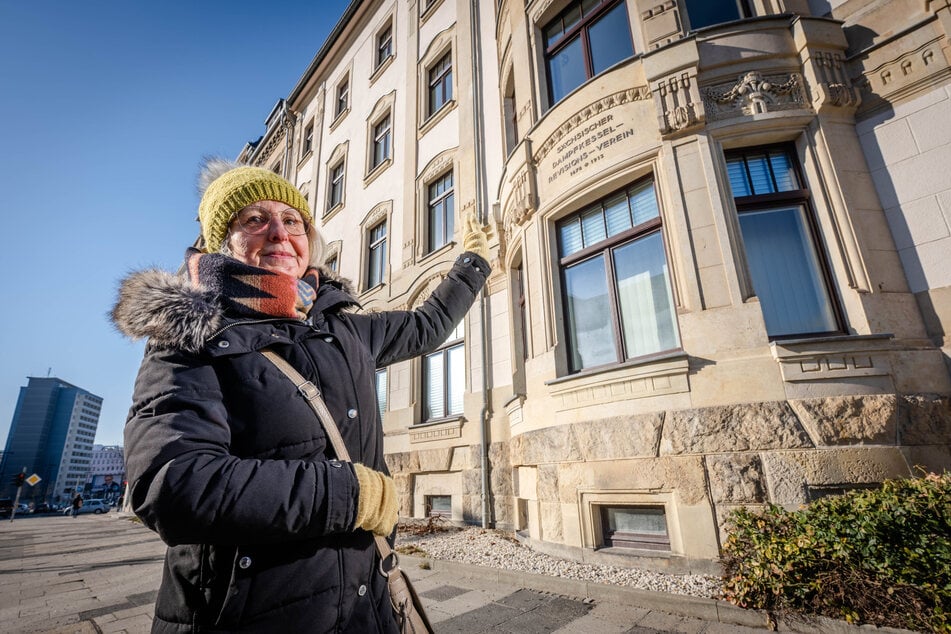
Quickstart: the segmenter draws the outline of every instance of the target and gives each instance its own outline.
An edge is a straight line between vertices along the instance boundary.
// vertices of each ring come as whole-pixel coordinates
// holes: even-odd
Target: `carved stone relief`
[[[786,110],[808,108],[802,75],[798,73],[767,75],[752,71],[738,77],[737,81],[710,86],[702,90],[703,102],[708,120],[724,119],[739,116]]]
[[[853,86],[851,81],[845,71],[844,56],[837,52],[824,52],[820,51],[813,55],[816,83],[813,92],[814,105],[818,109],[824,106],[830,106],[844,108],[857,108],[861,100],[858,89]]]
[[[659,127],[663,135],[673,134],[703,123],[705,116],[696,80],[696,73],[694,69],[663,78],[656,82],[654,90],[654,98],[658,111]]]

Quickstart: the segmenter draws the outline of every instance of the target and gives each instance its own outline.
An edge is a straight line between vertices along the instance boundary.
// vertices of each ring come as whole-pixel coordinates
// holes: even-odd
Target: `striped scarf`
[[[278,317],[306,319],[316,297],[318,271],[309,267],[301,280],[287,274],[277,273],[243,263],[235,259],[219,253],[205,253],[190,248],[186,257],[188,274],[191,282],[217,294],[227,313],[255,318]]]

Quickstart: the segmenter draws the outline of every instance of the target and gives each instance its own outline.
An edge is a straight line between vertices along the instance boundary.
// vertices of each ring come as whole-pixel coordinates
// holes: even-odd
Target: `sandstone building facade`
[[[352,2],[295,87],[269,114],[264,136],[244,148],[239,159],[281,172],[306,193],[328,246],[325,262],[353,281],[365,310],[410,308],[425,298],[459,253],[463,215],[473,208],[492,229],[493,274],[479,303],[444,345],[430,355],[377,371],[388,462],[400,488],[404,517],[441,513],[456,521],[515,528],[534,547],[581,559],[681,570],[711,570],[717,558],[729,510],[771,502],[793,507],[823,495],[951,465],[951,424],[948,327],[951,320],[951,181],[941,172],[951,159],[951,11],[948,0],[809,2],[802,0],[502,0],[490,2]]]

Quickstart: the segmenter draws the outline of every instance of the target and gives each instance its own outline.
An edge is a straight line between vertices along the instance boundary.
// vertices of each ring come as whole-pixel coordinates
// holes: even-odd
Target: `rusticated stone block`
[[[482,517],[482,500],[480,495],[464,495],[462,498],[462,505],[463,521],[470,524],[477,524],[481,523]]]
[[[563,542],[563,522],[561,505],[557,503],[540,503],[542,531],[542,540],[553,542]]]
[[[899,405],[899,442],[903,445],[934,445],[951,444],[951,397],[928,394],[902,396]]]
[[[482,473],[481,469],[470,469],[462,471],[463,479],[463,490],[466,494],[481,495],[482,487]]]
[[[589,461],[648,456],[656,456],[664,420],[663,412],[634,416],[620,416],[572,425],[573,433],[584,460]]]
[[[421,472],[441,472],[448,471],[452,461],[453,451],[452,447],[446,448],[418,450],[418,467]]]
[[[415,473],[419,471],[419,464],[417,452],[404,452],[389,454],[385,454],[384,459],[391,474],[402,473]]]
[[[524,433],[512,439],[511,452],[513,463],[519,465],[531,465],[581,460],[583,457],[573,430],[573,426],[556,426]]]
[[[492,443],[489,448],[490,474],[491,488],[493,495],[500,496],[511,496],[515,493],[512,478],[512,469],[509,462],[509,458],[508,443]]]
[[[782,449],[811,447],[812,443],[800,424],[795,414],[786,402],[763,402],[674,411],[667,414],[661,441],[660,454],[707,453],[718,453],[770,449]]]
[[[892,444],[896,443],[896,429],[898,418],[898,397],[890,394],[876,395],[827,397],[789,401],[791,407],[795,411],[803,425],[817,445]]]
[[[559,490],[559,467],[556,465],[539,465],[537,472],[537,490],[538,500],[544,502],[553,502],[559,499],[558,488]]]
[[[493,507],[494,519],[497,525],[514,526],[515,512],[514,514],[515,503],[513,498],[509,496],[493,496]]]
[[[399,513],[401,517],[412,517],[414,513],[413,479],[412,475],[404,473],[393,474],[394,485],[397,493],[399,504]]]
[[[706,457],[707,470],[712,496],[716,503],[762,503],[765,499],[765,488],[763,482],[763,474],[762,465],[757,454],[728,454],[726,455],[711,455]]]

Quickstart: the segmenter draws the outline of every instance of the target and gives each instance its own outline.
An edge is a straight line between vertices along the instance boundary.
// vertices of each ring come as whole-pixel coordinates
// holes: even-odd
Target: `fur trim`
[[[322,265],[317,267],[320,275],[320,283],[330,283],[338,287],[349,295],[354,296],[354,289],[352,281],[337,274],[337,273],[325,266]]]
[[[243,166],[240,163],[219,157],[211,156],[205,156],[203,160],[198,178],[197,187],[199,200],[203,197],[206,190],[215,180],[230,170]]]
[[[133,340],[148,337],[153,344],[163,348],[176,348],[191,352],[199,352],[210,336],[218,330],[222,322],[223,311],[214,294],[192,284],[188,279],[155,268],[130,275],[120,283],[117,302],[111,313],[111,319],[118,330]]]

